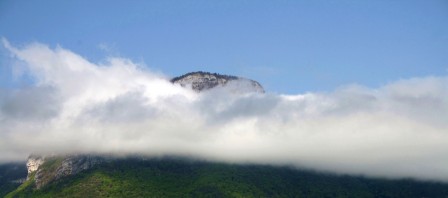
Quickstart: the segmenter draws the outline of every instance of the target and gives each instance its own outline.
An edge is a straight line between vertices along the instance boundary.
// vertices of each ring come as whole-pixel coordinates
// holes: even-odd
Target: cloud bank
[[[53,48],[37,43],[18,48],[3,40],[3,45],[11,54],[13,60],[25,66],[26,72],[34,78],[35,83],[27,88],[0,89],[0,162],[23,160],[31,153],[55,154],[74,153],[117,154],[139,154],[151,156],[173,155],[188,156],[202,159],[235,163],[254,163],[280,165],[288,165],[338,173],[397,178],[408,177],[423,179],[448,181],[448,77],[426,77],[401,80],[373,89],[357,85],[346,86],[329,93],[310,93],[294,95],[266,94],[230,94],[225,88],[213,90],[199,94],[170,83],[166,77],[124,58],[110,58],[100,63],[93,63],[70,51],[59,47]]]

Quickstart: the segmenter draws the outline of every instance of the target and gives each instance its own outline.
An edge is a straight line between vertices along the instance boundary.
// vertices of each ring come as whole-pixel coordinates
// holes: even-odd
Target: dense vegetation
[[[437,197],[448,197],[448,184],[402,180],[368,179],[360,177],[330,175],[307,171],[296,170],[291,168],[254,165],[235,165],[192,161],[176,159],[154,159],[150,160],[126,159],[105,163],[82,173],[52,183],[38,190],[33,189],[33,184],[28,183],[9,195],[13,197],[320,197]]]

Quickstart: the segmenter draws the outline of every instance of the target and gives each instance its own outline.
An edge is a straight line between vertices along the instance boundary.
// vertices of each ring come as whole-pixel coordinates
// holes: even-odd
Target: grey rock
[[[31,173],[32,173],[38,170],[38,169],[44,162],[45,158],[42,156],[34,155],[30,155],[28,158],[26,165],[27,167],[28,175],[26,180],[29,180],[30,178]]]
[[[64,177],[76,174],[89,169],[105,161],[105,157],[86,155],[78,155],[56,156],[38,156],[34,155],[29,157],[27,164],[28,169],[28,175],[27,180],[31,179],[31,175],[35,172],[34,179],[37,190],[42,187],[51,182],[56,181]]]
[[[56,169],[55,180],[57,180],[63,177],[76,174],[82,171],[89,169],[98,164],[99,164],[104,161],[104,159],[100,157],[94,156],[82,155],[79,155],[75,156],[70,156],[64,159],[59,167]]]
[[[173,78],[171,81],[172,83],[181,85],[183,87],[189,88],[197,92],[201,92],[217,87],[222,87],[230,85],[230,84],[236,86],[245,92],[254,92],[263,93],[265,92],[262,86],[256,81],[240,77],[227,75],[223,75],[215,73],[204,72],[198,71],[200,72],[194,72],[188,73],[178,77]]]

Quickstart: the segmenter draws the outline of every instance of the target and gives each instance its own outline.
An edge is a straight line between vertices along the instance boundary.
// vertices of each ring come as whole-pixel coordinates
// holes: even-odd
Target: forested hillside
[[[341,176],[320,173],[284,167],[278,167],[255,165],[236,165],[193,161],[184,159],[153,159],[149,160],[135,159],[122,159],[104,163],[82,173],[68,177],[45,186],[39,190],[35,189],[32,182],[27,182],[6,197],[320,197],[444,197],[448,197],[448,184],[407,180],[368,179],[363,177]]]

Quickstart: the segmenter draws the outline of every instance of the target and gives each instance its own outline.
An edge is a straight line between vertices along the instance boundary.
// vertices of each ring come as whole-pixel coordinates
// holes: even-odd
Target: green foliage
[[[56,170],[61,164],[64,159],[65,158],[58,156],[60,157],[53,157],[47,158],[43,164],[39,167],[42,177],[40,178],[41,182],[41,183],[45,184],[50,182],[54,179],[56,171]]]
[[[360,177],[330,175],[307,171],[296,170],[291,168],[253,165],[234,165],[218,163],[211,163],[174,159],[154,159],[150,160],[130,159],[111,161],[110,162],[68,178],[53,182],[39,190],[32,190],[30,185],[16,191],[15,197],[320,197],[435,197],[448,197],[448,184],[402,180],[368,179]]]
[[[22,184],[15,190],[9,193],[4,197],[6,198],[23,197],[25,197],[31,194],[32,188],[34,185],[34,179],[36,172],[32,172],[30,176],[30,179],[26,181]]]

